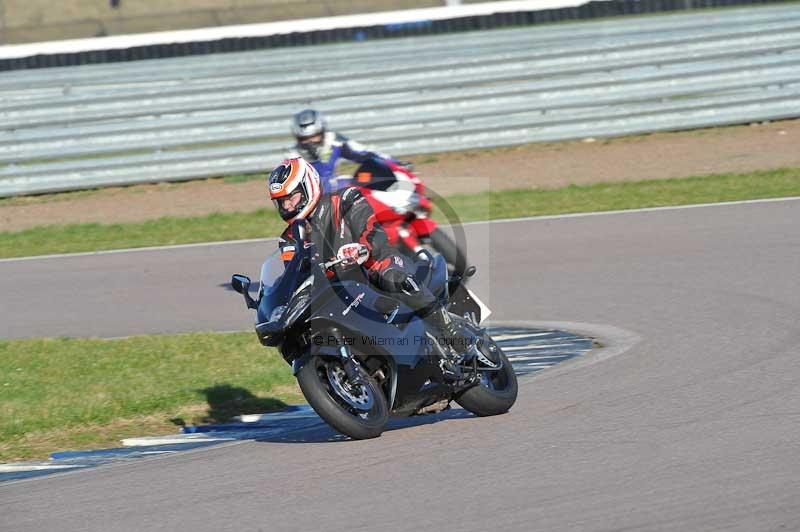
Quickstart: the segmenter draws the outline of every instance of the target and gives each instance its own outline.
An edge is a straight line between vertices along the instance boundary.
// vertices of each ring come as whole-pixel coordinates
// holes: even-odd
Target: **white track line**
[[[0,259],[0,263],[7,262],[39,260],[92,256],[107,255],[137,252],[160,251],[215,246],[256,243],[264,243],[272,241],[277,241],[277,237],[272,237],[268,238],[251,239],[185,244],[131,248],[87,252],[56,254]]]
[[[543,345],[530,344],[523,346],[500,346],[504,352],[517,352],[521,351],[543,349],[558,348],[560,347],[565,348],[574,347],[574,341],[566,341],[562,343]]]
[[[531,344],[521,346],[500,346],[503,352],[507,353],[509,357],[510,356],[515,356],[520,355],[525,353],[518,353],[523,352],[530,350],[532,348]],[[564,344],[565,347],[571,344]]]
[[[576,356],[572,353],[569,354],[564,354],[545,356],[512,355],[508,357],[510,361],[515,362],[535,361],[540,360],[548,360]]]
[[[718,207],[796,201],[800,200],[800,196],[792,197],[698,204],[678,206],[671,206],[624,210],[580,213],[513,218],[496,220],[467,222],[460,225],[467,226],[485,224],[497,224],[564,219],[641,213]],[[211,246],[256,243],[263,243],[277,240],[277,238],[261,238],[259,239],[252,239],[197,243],[121,249],[91,252],[71,253],[34,256],[0,259],[0,263],[7,262],[25,261],[88,256],[150,251],[160,251]]]
[[[531,355],[534,347],[530,344],[522,346],[516,346],[508,347],[500,346],[503,352],[507,354],[509,357],[516,356],[521,356],[531,351]],[[564,348],[572,347],[572,344],[564,344],[559,346]]]
[[[68,469],[87,467],[82,465],[44,464],[23,464],[0,464],[0,473],[9,473],[28,472],[32,471]]]
[[[773,198],[712,203],[696,204],[676,206],[669,206],[622,210],[579,213],[513,218],[497,220],[466,222],[460,225],[464,226],[477,225],[487,223],[511,223],[532,221],[566,219],[600,216],[604,216],[653,212],[716,207],[723,207],[754,204],[795,201],[800,200],[800,195],[795,197]]]
[[[549,335],[553,335],[556,331],[545,331],[547,332],[535,333],[528,333],[506,334],[492,336],[495,341],[503,341],[519,339],[530,338]]]
[[[567,342],[563,343],[552,344],[540,345],[529,345],[527,349],[536,350],[556,348],[562,347],[560,348],[568,347],[572,346],[573,342]],[[508,348],[503,348],[504,351],[514,350],[514,347],[510,347]],[[515,347],[520,347],[519,345]]]
[[[178,434],[171,436],[157,437],[142,437],[126,438],[121,441],[124,447],[131,447],[180,444],[191,444],[201,442],[217,442],[235,440],[233,437],[219,436],[210,436],[202,433],[200,434]]]

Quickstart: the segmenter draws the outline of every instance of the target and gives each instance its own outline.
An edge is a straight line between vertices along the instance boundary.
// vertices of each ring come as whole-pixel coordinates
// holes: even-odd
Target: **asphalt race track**
[[[608,346],[522,382],[517,406],[507,415],[491,418],[453,416],[405,425],[367,442],[338,441],[326,427],[302,431],[276,441],[239,442],[160,458],[0,485],[0,531],[285,530],[547,530],[795,530],[800,525],[800,200],[469,225],[470,252],[480,269],[473,288],[487,299],[498,320],[572,322],[572,330],[592,333]],[[267,244],[248,244],[0,263],[2,335],[82,334],[116,336],[141,332],[247,328],[252,318],[235,295],[221,287],[233,270],[255,275]]]

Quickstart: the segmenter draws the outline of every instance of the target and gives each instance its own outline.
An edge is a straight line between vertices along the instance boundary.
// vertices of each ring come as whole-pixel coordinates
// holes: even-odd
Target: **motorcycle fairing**
[[[437,223],[433,220],[429,218],[425,217],[417,217],[409,223],[415,231],[420,237],[424,237],[430,235],[437,227]]]
[[[407,306],[397,300],[398,314],[405,317],[404,323],[388,324],[386,315],[374,308],[384,296],[365,283],[350,281],[333,284],[337,297],[328,297],[322,305],[316,308],[309,322],[315,329],[324,329],[333,326],[340,330],[346,344],[357,352],[373,356],[385,357],[391,372],[391,395],[389,399],[389,408],[398,413],[415,411],[430,401],[432,393],[440,393],[443,398],[451,389],[441,380],[441,369],[438,365],[438,348],[432,344],[436,341],[427,331],[425,323]],[[297,372],[315,354],[338,357],[337,349],[328,347],[328,338],[322,338],[319,346],[312,344],[307,351],[293,363],[293,372]]]

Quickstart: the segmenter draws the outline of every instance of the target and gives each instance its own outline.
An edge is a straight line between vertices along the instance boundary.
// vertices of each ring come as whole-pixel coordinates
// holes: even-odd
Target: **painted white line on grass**
[[[173,454],[179,451],[171,450],[161,450],[159,451],[142,451],[141,454],[144,455],[152,455],[169,454]]]
[[[144,437],[123,439],[121,442],[124,447],[154,446],[159,445],[190,444],[200,442],[205,442],[228,441],[235,439],[230,437],[224,437],[208,436],[204,434],[177,434],[172,436],[157,437]]]
[[[36,471],[81,468],[86,466],[80,465],[60,465],[52,464],[54,465],[46,464],[26,464],[0,464],[0,473],[14,473]]]
[[[276,421],[295,420],[309,418],[313,418],[317,416],[315,412],[310,407],[306,407],[304,410],[294,412],[290,411],[286,412],[276,412],[257,414],[247,414],[238,416],[234,416],[233,420],[241,423],[252,424],[256,426],[261,423]]]
[[[485,224],[498,224],[578,218],[600,216],[606,216],[691,209],[715,207],[724,207],[744,205],[796,201],[800,201],[800,196],[793,197],[760,199],[675,206],[669,206],[634,209],[538,216],[467,222],[460,225],[467,226]],[[255,243],[265,243],[271,241],[277,241],[277,237],[197,243],[120,249],[91,252],[69,253],[21,257],[0,259],[0,263],[7,262],[40,260],[136,252],[159,251],[201,247]]]

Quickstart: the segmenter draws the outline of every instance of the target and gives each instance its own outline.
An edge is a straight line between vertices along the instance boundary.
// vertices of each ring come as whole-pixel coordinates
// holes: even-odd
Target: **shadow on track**
[[[258,442],[281,443],[333,443],[353,441],[348,437],[337,432],[320,419],[316,424],[312,426],[275,434],[271,434],[253,439]],[[391,418],[384,433],[395,430],[400,430],[443,422],[448,422],[477,417],[461,408],[456,408],[439,413],[405,418]]]

